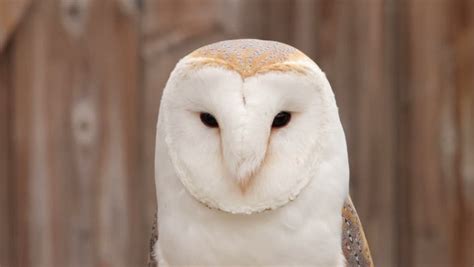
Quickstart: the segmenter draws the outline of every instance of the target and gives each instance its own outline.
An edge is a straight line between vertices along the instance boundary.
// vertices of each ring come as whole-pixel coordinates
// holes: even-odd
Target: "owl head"
[[[204,205],[224,212],[250,214],[282,207],[302,194],[314,178],[322,175],[319,171],[322,165],[331,163],[335,158],[347,161],[345,140],[332,90],[324,74],[314,62],[297,49],[279,42],[249,39],[218,42],[198,49],[179,61],[166,84],[161,103],[158,132],[165,140],[167,151],[175,173],[187,193]],[[347,180],[338,177],[319,177],[317,186],[329,190],[347,187]],[[348,166],[343,166],[344,173]]]

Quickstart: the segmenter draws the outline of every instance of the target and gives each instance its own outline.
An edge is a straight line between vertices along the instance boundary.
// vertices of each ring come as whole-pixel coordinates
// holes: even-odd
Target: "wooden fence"
[[[364,224],[377,267],[397,267],[474,266],[474,0],[361,0],[353,1],[329,0],[0,0],[0,266],[144,266],[155,203],[153,173],[153,160],[155,125],[161,92],[169,73],[178,59],[199,46],[222,39],[248,37],[277,40],[296,46],[315,60],[327,74],[336,94],[348,140],[351,169],[351,192]]]

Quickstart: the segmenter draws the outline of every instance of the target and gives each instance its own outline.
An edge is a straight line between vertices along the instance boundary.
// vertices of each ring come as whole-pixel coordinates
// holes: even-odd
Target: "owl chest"
[[[340,239],[330,226],[315,219],[311,219],[299,212],[292,212],[281,214],[277,214],[273,217],[262,214],[253,218],[246,216],[234,216],[230,214],[221,214],[208,210],[198,210],[194,207],[195,214],[190,210],[169,214],[160,221],[160,238],[158,242],[160,258],[169,265],[243,265],[262,266],[277,265],[326,266],[339,266],[340,259]]]

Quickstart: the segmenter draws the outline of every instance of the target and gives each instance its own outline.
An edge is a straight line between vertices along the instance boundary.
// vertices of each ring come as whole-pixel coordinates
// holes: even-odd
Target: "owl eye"
[[[273,128],[279,128],[283,127],[287,125],[291,119],[291,113],[284,111],[280,112],[274,117],[274,119],[272,125]]]
[[[200,118],[204,125],[205,125],[211,128],[215,128],[219,126],[217,121],[215,117],[209,113],[201,113],[200,116]]]

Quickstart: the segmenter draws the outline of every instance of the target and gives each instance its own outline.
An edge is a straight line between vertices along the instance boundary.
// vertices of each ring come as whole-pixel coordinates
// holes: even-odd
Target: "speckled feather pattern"
[[[343,222],[342,245],[342,249],[347,262],[347,267],[373,267],[374,265],[372,261],[371,255],[367,241],[358,215],[350,197],[349,197],[344,204],[342,212]]]
[[[149,249],[148,266],[146,267],[157,267],[158,265],[156,260],[155,259],[153,251],[155,245],[158,240],[158,228],[157,213],[155,213],[153,227],[152,225],[152,230],[151,237],[149,243]]]
[[[217,65],[231,69],[239,73],[244,78],[270,71],[288,71],[305,72],[300,66],[288,66],[283,63],[308,58],[297,49],[285,44],[273,41],[267,41],[251,39],[241,39],[237,40],[229,40],[215,43],[199,48],[188,56],[193,59],[201,59],[195,63],[198,66]]]
[[[358,215],[350,197],[348,197],[345,202],[342,212],[343,222],[342,229],[343,227],[342,243],[342,249],[347,263],[346,267],[374,267],[369,247]],[[150,243],[150,249],[148,267],[158,267],[158,263],[153,256],[153,248],[158,238],[158,230],[156,214],[155,216]]]

